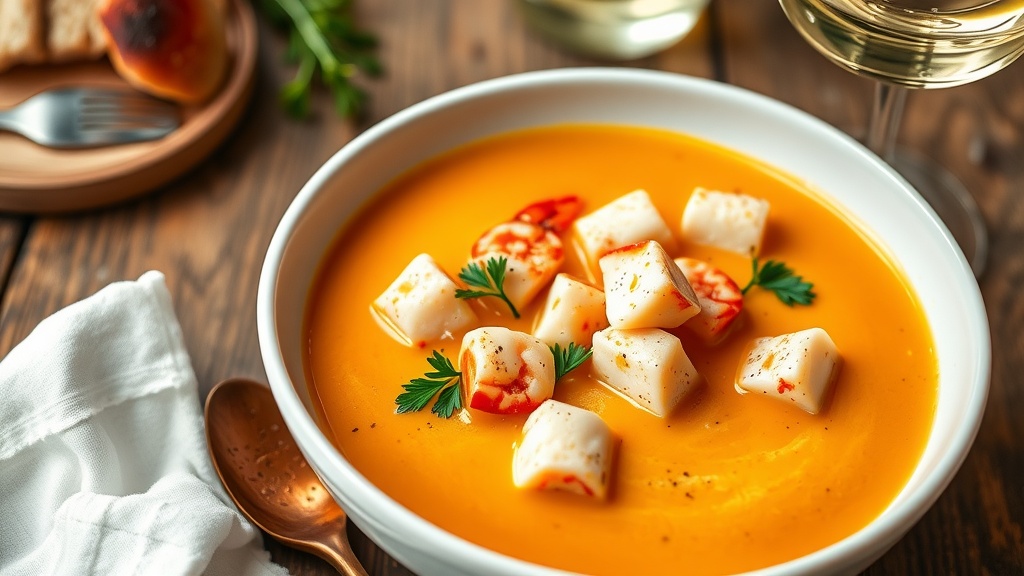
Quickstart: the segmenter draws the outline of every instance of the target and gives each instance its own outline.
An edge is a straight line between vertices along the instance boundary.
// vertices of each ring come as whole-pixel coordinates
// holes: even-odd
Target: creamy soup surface
[[[835,209],[787,177],[736,153],[678,134],[630,127],[568,125],[510,133],[462,147],[402,175],[359,211],[340,233],[312,288],[306,313],[307,375],[323,427],[343,455],[376,486],[421,517],[469,541],[510,556],[561,569],[594,574],[723,573],[755,569],[789,560],[836,542],[866,525],[886,508],[908,480],[924,448],[937,401],[937,365],[930,333],[916,297],[880,251]],[[436,348],[457,363],[462,334],[424,349],[403,347],[377,325],[368,307],[416,255],[426,251],[454,278],[466,263],[471,244],[489,227],[510,219],[528,203],[573,194],[585,199],[585,214],[634,189],[645,188],[678,238],[682,209],[695,186],[742,193],[770,200],[771,208],[761,259],[781,260],[813,284],[817,297],[811,306],[787,307],[768,291],[755,288],[746,294],[740,324],[723,343],[709,348],[682,328],[673,330],[705,381],[664,420],[642,411],[591,377],[589,361],[557,385],[554,398],[594,411],[606,421],[618,439],[610,497],[603,503],[568,493],[519,490],[512,483],[512,454],[527,415],[498,416],[467,410],[445,421],[428,411],[397,415],[394,402],[403,384],[429,370],[425,358]],[[733,388],[736,370],[748,341],[818,326],[828,331],[844,359],[841,372],[821,414],[809,415],[794,406]],[[681,241],[676,253],[710,261],[744,286],[751,276],[750,258]],[[544,298],[544,292],[514,321],[495,299],[473,301],[484,322],[529,331]],[[566,272],[586,277],[566,238]]]

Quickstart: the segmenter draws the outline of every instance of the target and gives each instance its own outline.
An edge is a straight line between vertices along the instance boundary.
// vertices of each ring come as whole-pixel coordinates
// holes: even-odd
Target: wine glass
[[[854,72],[877,80],[874,103],[865,144],[904,176],[930,204],[958,242],[976,275],[980,275],[984,268],[988,244],[984,221],[972,197],[959,181],[942,167],[911,152],[896,149],[895,142],[908,88],[938,88],[958,86],[990,75],[1010,64],[1024,52],[1024,0],[779,0],[788,19],[810,44],[836,64]]]

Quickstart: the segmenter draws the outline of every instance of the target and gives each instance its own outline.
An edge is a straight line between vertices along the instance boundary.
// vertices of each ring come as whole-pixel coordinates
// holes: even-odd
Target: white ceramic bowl
[[[475,84],[426,100],[385,120],[363,133],[331,158],[300,191],[283,218],[271,242],[260,281],[257,312],[260,345],[271,387],[285,420],[299,446],[337,500],[361,529],[396,559],[421,574],[552,574],[557,572],[494,553],[445,532],[413,514],[372,485],[340,455],[315,424],[303,370],[302,322],[305,302],[318,265],[339,228],[362,202],[402,171],[451,148],[495,133],[541,125],[571,122],[612,123],[655,127],[687,133],[755,157],[810,183],[859,220],[904,271],[919,296],[932,329],[939,361],[940,387],[936,417],[924,455],[905,489],[880,517],[854,535],[807,556],[757,572],[761,574],[853,573],[867,567],[900,539],[939,497],[962,463],[977,433],[987,396],[990,365],[990,338],[984,306],[972,272],[951,236],[932,211],[901,177],[851,138],[811,116],[760,95],[715,82],[666,73],[636,70],[587,68],[528,73]]]

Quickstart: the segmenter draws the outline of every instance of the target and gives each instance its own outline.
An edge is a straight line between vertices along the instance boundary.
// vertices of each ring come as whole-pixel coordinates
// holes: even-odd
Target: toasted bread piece
[[[44,44],[42,4],[41,0],[0,0],[0,72],[19,63],[33,63],[43,61],[46,55]]]
[[[185,103],[201,103],[210,98],[219,88],[227,72],[228,57],[224,15],[217,9],[213,0],[99,0],[99,14],[107,39],[109,57],[116,71],[135,88],[157,96]]]
[[[46,12],[48,30],[46,42],[49,62],[62,62],[95,59],[105,54],[107,48],[103,27],[98,14],[98,0],[48,0]]]

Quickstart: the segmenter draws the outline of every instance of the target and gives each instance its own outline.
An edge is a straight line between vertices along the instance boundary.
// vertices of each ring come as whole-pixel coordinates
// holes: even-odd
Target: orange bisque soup
[[[565,125],[518,131],[478,141],[435,158],[398,177],[357,212],[338,235],[311,289],[305,318],[308,341],[307,376],[323,429],[353,466],[387,494],[418,515],[461,538],[509,556],[565,570],[591,574],[730,573],[766,567],[805,555],[849,536],[883,513],[908,480],[925,446],[937,400],[937,365],[929,328],[913,290],[876,245],[831,204],[786,176],[737,153],[676,133],[636,127]],[[738,325],[722,343],[709,347],[683,328],[673,329],[703,380],[664,420],[642,410],[595,379],[589,361],[557,383],[553,398],[593,411],[607,423],[617,440],[608,498],[603,502],[568,492],[516,489],[512,479],[512,460],[527,414],[494,415],[467,408],[446,420],[425,410],[397,415],[395,401],[404,384],[430,370],[425,358],[436,348],[457,366],[462,333],[423,348],[402,346],[378,325],[368,308],[418,253],[429,253],[453,279],[467,262],[471,245],[491,226],[509,220],[529,203],[572,194],[585,200],[584,215],[633,190],[645,189],[681,244],[670,256],[686,255],[711,262],[743,286],[751,278],[750,258],[682,241],[679,225],[684,206],[696,186],[768,199],[771,207],[759,258],[782,261],[815,286],[812,305],[787,307],[770,292],[756,287],[747,292]],[[762,394],[738,394],[733,381],[751,339],[794,332],[812,327],[826,329],[842,355],[842,367],[822,410],[816,416]],[[496,297],[471,301],[483,325],[501,325],[529,333],[545,298],[543,291],[515,321]],[[565,233],[565,273],[587,276]]]

